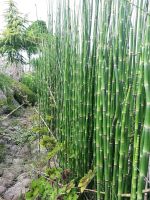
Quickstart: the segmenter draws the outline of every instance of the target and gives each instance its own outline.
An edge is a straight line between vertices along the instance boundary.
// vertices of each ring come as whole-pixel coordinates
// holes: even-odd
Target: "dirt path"
[[[29,146],[26,142],[31,133],[30,131],[32,126],[32,122],[31,118],[33,114],[34,116],[33,108],[28,108],[24,110],[23,109],[22,115],[18,117],[10,117],[2,121],[0,121],[0,199],[9,200],[17,200],[21,194],[24,194],[27,190],[32,178],[31,175],[32,173],[31,168],[31,164],[33,159],[33,155],[38,151],[38,146],[36,142],[33,146],[34,148],[31,150]]]

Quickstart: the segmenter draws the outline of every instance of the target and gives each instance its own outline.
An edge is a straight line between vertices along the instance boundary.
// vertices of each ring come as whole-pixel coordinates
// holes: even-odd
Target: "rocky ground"
[[[24,194],[27,190],[32,178],[32,171],[31,164],[33,160],[34,155],[38,152],[38,147],[37,142],[34,142],[34,146],[32,143],[32,150],[31,148],[28,141],[26,140],[29,138],[30,134],[30,130],[33,124],[32,125],[31,115],[33,115],[33,108],[28,108],[23,110],[21,116],[15,117],[10,116],[6,118],[5,117],[7,116],[2,116],[0,120],[0,200],[2,199],[7,200],[15,200],[19,199],[20,195]]]

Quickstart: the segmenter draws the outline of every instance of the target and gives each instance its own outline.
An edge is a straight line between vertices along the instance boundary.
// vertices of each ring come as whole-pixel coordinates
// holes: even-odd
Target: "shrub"
[[[0,88],[5,94],[7,98],[7,102],[9,106],[14,105],[14,104],[13,100],[15,99],[18,103],[23,104],[21,103],[26,102],[26,106],[28,103],[32,103],[30,104],[34,105],[36,101],[36,94],[26,85],[22,83],[17,81],[6,75],[1,73],[0,76]]]
[[[37,93],[37,89],[36,82],[34,74],[28,74],[30,73],[26,74],[25,74],[21,77],[20,82],[27,86],[29,86],[27,87],[35,93]]]

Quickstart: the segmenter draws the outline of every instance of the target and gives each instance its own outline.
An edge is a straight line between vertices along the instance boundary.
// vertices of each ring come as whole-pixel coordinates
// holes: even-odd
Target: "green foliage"
[[[0,107],[2,107],[6,105],[7,105],[7,100],[5,99],[0,99]]]
[[[7,105],[4,111],[5,114],[8,114],[13,111],[17,108],[14,104],[8,104],[7,102]],[[19,116],[20,115],[19,111],[16,111],[11,114],[14,116]]]
[[[23,35],[25,28],[25,26],[26,22],[24,18],[22,18],[13,0],[9,0],[8,3],[8,9],[5,16],[6,26],[4,32],[2,33],[2,37],[0,40],[0,53],[4,56],[6,56],[7,60],[12,63],[16,63],[21,62],[19,63],[24,63],[25,61],[21,53],[22,50],[24,50],[24,40]]]
[[[23,74],[21,78],[20,77],[20,82],[27,86],[30,90],[36,94],[37,92],[36,78],[34,74],[28,73],[27,74]]]
[[[26,30],[24,34],[24,37],[25,41],[24,46],[26,50],[29,60],[29,64],[31,64],[31,58],[32,54],[37,54],[40,49],[40,45],[42,42],[44,37],[45,39],[48,35],[48,31],[46,25],[46,23],[45,22],[41,20],[36,20],[38,21],[33,22]]]
[[[27,106],[29,102],[30,103],[33,105],[34,105],[37,99],[36,98],[36,94],[31,91],[27,86],[21,83],[14,81],[13,87],[14,89],[14,96],[17,101],[21,104],[25,102]]]
[[[26,200],[31,200],[37,198],[37,197],[41,200],[45,199],[46,200],[50,199],[57,200],[61,199],[62,200],[77,200],[78,198],[77,191],[77,187],[76,189],[74,180],[71,180],[71,181],[67,183],[66,180],[68,179],[64,179],[64,177],[65,169],[64,172],[61,168],[57,168],[56,167],[52,168],[47,168],[45,173],[45,177],[41,177],[33,181],[31,185],[30,190],[26,195]],[[94,177],[95,175],[95,171],[90,170],[80,181],[78,185],[81,191],[82,194],[86,188],[88,185]]]
[[[81,193],[83,193],[85,189],[86,189],[88,185],[94,177],[95,175],[95,171],[89,170],[89,171],[80,181],[78,185],[78,186],[80,189]]]
[[[75,185],[74,180],[71,180],[70,183],[67,184],[66,189],[66,193],[70,193],[73,187],[74,189],[75,187]]]
[[[10,77],[5,75],[1,73],[0,74],[0,89],[4,92],[9,89],[12,85],[12,78],[10,78]]]
[[[46,24],[43,20],[38,20],[34,22],[28,27],[27,31],[31,34],[36,38],[37,36],[37,39],[39,35],[45,33],[43,34],[48,34],[48,30]]]
[[[26,193],[25,198],[27,200],[33,200],[37,199],[42,200],[77,200],[78,198],[77,191],[75,188],[74,180],[68,181],[71,179],[67,178],[69,179],[66,178],[67,174],[69,176],[70,174],[67,169],[63,171],[63,169],[59,167],[55,167],[51,168],[52,167],[48,167],[45,169],[45,173],[41,173],[41,177],[37,179],[32,181],[30,188],[30,190]],[[47,158],[50,159],[54,157],[55,157],[58,152],[62,149],[62,145],[57,143],[55,139],[52,137],[45,135],[43,135],[41,140],[41,144],[48,150],[49,150],[48,155],[51,158]],[[39,133],[40,130],[39,127],[34,127],[34,131]]]
[[[0,100],[0,105],[1,107],[4,106],[4,113],[7,114],[14,110],[16,107],[15,103],[14,102],[13,89],[12,85],[13,81],[13,79],[8,76],[4,75],[5,74],[0,73],[0,91],[1,89],[4,93],[6,97],[6,99],[2,100]],[[20,112],[16,111],[12,114],[14,115],[18,115],[19,113]]]
[[[46,157],[47,160],[50,160],[51,159],[58,154],[58,152],[63,150],[63,147],[61,143],[58,143],[54,137],[46,135],[42,135],[41,141],[40,144],[47,149],[48,153]],[[36,127],[32,130],[34,131],[41,134],[41,133],[45,133],[45,129],[48,127],[44,127],[40,128],[42,127],[38,128],[40,127]]]
[[[49,122],[54,118],[50,115],[46,115],[45,119],[48,123]]]
[[[47,177],[47,179],[43,177],[38,178],[40,179],[34,180],[33,180],[31,184],[30,191],[26,193],[26,200],[34,200],[37,198],[40,200],[77,200],[78,198],[77,192],[75,188],[74,189],[74,185],[73,181],[72,181],[66,185],[59,185],[58,182],[52,181],[50,181]],[[57,175],[56,171],[53,173]]]
[[[53,158],[54,156],[58,154],[58,152],[62,150],[62,145],[61,144],[57,144],[53,150],[48,153],[47,158],[49,160]]]
[[[46,171],[47,176],[52,180],[57,180],[58,178],[58,181],[61,177],[62,170],[63,169],[54,167],[52,168],[47,168]]]
[[[45,22],[41,20],[39,20],[32,22],[32,24],[26,29],[25,36],[27,41],[26,45],[27,45],[26,49],[29,54],[36,53],[37,51],[37,47],[39,47],[39,45],[42,41],[45,36],[47,36],[48,32],[47,27]]]
[[[40,144],[44,147],[49,151],[51,152],[56,146],[56,142],[57,143],[55,139],[54,138],[47,135],[43,135],[41,140]]]
[[[140,0],[136,1],[136,6],[127,0],[80,0],[82,6],[75,6],[70,10],[71,0],[61,0],[57,5],[56,12],[50,9],[48,27],[52,34],[56,36],[53,42],[47,40],[43,42],[41,56],[42,59],[37,61],[37,77],[40,81],[38,85],[39,108],[41,115],[45,116],[47,112],[54,117],[50,124],[50,129],[56,133],[60,143],[63,143],[65,147],[65,153],[60,154],[59,159],[64,168],[69,168],[78,179],[84,176],[88,171],[96,166],[96,180],[91,183],[90,187],[97,188],[97,199],[114,200],[116,199],[121,200],[123,194],[131,193],[131,200],[141,200],[145,198],[141,191],[145,188],[145,182],[144,177],[147,177],[149,156],[150,152],[150,66],[150,18],[149,14],[150,10],[150,5],[149,0],[144,1]],[[81,181],[79,185],[82,193],[90,181],[90,177],[86,176]],[[56,106],[51,107],[55,102]],[[48,95],[51,91],[52,95]]]
[[[49,183],[46,179],[41,177],[42,178],[36,179],[38,180],[33,180],[31,184],[31,188],[29,192],[27,192],[25,197],[26,199],[27,200],[35,200],[37,198],[41,198],[41,200],[50,200],[51,194],[53,190],[53,189]]]
[[[78,196],[76,190],[70,190],[72,191],[68,194],[66,195],[68,196],[64,196],[64,200],[77,200],[78,198]]]
[[[24,84],[17,81],[8,76],[1,73],[0,74],[0,89],[4,92],[7,97],[7,100],[9,105],[13,105],[13,98],[15,98],[17,102],[19,102],[21,104],[24,102],[26,102],[26,104],[31,103],[33,105],[34,105],[37,99],[36,96],[36,94],[34,93],[25,85]]]
[[[15,143],[15,144],[20,145],[28,144],[28,146],[29,148],[31,144],[36,138],[36,137],[31,130],[27,130],[26,128],[18,128],[17,130],[17,134],[13,134],[11,137]]]
[[[38,134],[43,134],[41,135],[48,133],[49,132],[48,128],[44,126],[45,127],[35,126],[33,128],[32,126],[32,131]]]
[[[39,45],[42,41],[43,35],[48,35],[48,31],[45,22],[41,20],[34,21],[29,27],[26,19],[22,17],[18,10],[14,1],[13,0],[9,0],[8,3],[8,10],[6,11],[5,18],[6,26],[1,38],[0,39],[0,53],[1,55],[6,57],[8,62],[18,64],[16,63],[26,64],[26,60],[23,56],[22,52],[25,51],[27,52],[29,58],[29,62],[30,64],[31,55],[34,54],[38,52]]]

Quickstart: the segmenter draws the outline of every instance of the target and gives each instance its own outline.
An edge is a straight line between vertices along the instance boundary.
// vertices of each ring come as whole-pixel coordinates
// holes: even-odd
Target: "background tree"
[[[38,20],[34,22],[26,29],[24,37],[25,39],[24,47],[27,53],[29,59],[29,63],[30,65],[31,57],[32,55],[38,53],[39,48],[42,41],[45,36],[48,35],[48,30],[45,22],[41,20]]]
[[[43,39],[41,39],[46,37],[44,36],[49,34],[48,33],[47,27],[45,22],[41,20],[38,20],[34,22],[29,25],[29,23],[26,19],[22,17],[18,10],[14,1],[13,0],[9,0],[8,3],[8,10],[6,11],[5,18],[6,26],[4,30],[0,39],[0,54],[5,57],[8,62],[12,64],[13,63],[15,63],[15,66],[18,67],[18,63],[23,64],[29,64],[30,66],[31,56],[34,54],[38,53],[38,50],[41,43]],[[25,58],[25,52],[26,52],[29,59],[29,63]]]
[[[5,16],[6,26],[2,34],[2,36],[0,40],[0,53],[3,55],[1,56],[5,56],[8,62],[9,61],[11,63],[15,63],[17,67],[18,62],[19,63],[25,63],[25,60],[22,54],[23,50],[25,50],[24,45],[24,37],[23,35],[26,28],[27,22],[21,15],[18,10],[14,1],[13,0],[9,0],[8,3],[8,9],[6,12]]]

